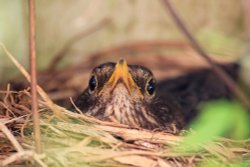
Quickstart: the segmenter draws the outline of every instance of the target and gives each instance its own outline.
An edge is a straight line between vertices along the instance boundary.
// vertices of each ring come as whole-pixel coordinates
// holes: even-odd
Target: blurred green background
[[[74,63],[83,57],[98,50],[120,44],[127,43],[134,41],[155,40],[186,40],[176,27],[160,1],[142,0],[129,0],[125,1],[119,0],[76,0],[72,1],[64,0],[36,0],[37,24],[37,47],[38,65],[40,70],[46,68],[52,59],[64,46],[71,38],[85,31],[97,26],[98,30],[79,40],[72,46],[67,54],[67,58],[63,63]],[[248,38],[247,23],[248,16],[247,7],[248,0],[239,1],[237,0],[211,0],[207,1],[195,0],[174,0],[173,4],[190,29],[209,53],[224,56],[242,57],[244,54],[244,64],[249,64],[250,60],[246,61],[249,53],[247,49]],[[5,0],[0,0],[0,41],[4,43],[14,56],[24,65],[28,68],[28,12],[27,1],[13,0],[9,1]],[[18,71],[0,50],[0,81],[12,78]],[[105,25],[104,20],[107,20]],[[245,76],[246,80],[249,77]]]

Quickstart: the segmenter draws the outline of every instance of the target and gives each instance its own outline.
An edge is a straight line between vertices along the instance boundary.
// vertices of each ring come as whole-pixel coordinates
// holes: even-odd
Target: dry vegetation
[[[101,121],[81,114],[74,113],[54,104],[50,110],[48,106],[48,99],[39,99],[39,111],[41,115],[40,119],[42,135],[41,139],[44,153],[40,156],[34,152],[34,142],[30,106],[30,99],[29,90],[14,92],[7,90],[4,94],[4,99],[1,103],[0,107],[1,123],[1,131],[0,135],[1,139],[0,157],[2,166],[9,164],[28,164],[34,161],[42,166],[80,166],[84,165],[89,166],[139,166],[143,167],[150,166],[158,166],[162,167],[169,166],[194,166],[195,164],[209,162],[215,164],[231,165],[235,162],[249,156],[250,150],[249,146],[250,140],[234,140],[223,138],[218,138],[207,146],[207,144],[201,145],[199,149],[195,151],[187,152],[178,147],[184,137],[181,135],[177,135],[161,132],[152,132],[140,129],[130,129],[125,126]],[[61,116],[55,115],[52,110],[60,110]]]
[[[178,39],[179,33],[168,20],[166,21],[162,11],[158,13],[163,6],[156,4],[151,5],[151,2],[137,1],[133,5],[122,2],[104,4],[97,1],[92,1],[84,14],[77,19],[82,23],[93,21],[93,16],[97,17],[96,21],[82,31],[82,27],[71,24],[73,32],[68,32],[69,27],[57,31],[54,24],[41,24],[41,25],[50,27],[48,32],[39,33],[41,46],[38,50],[48,57],[55,56],[49,65],[43,60],[38,62],[48,65],[48,69],[39,73],[38,82],[40,86],[37,86],[39,97],[38,101],[40,117],[41,143],[43,150],[42,154],[36,153],[31,106],[31,95],[29,86],[30,76],[1,43],[6,53],[26,79],[15,78],[10,85],[1,85],[0,92],[0,166],[30,166],[37,164],[44,167],[49,166],[100,166],[125,166],[149,167],[190,166],[244,166],[250,163],[250,139],[240,140],[234,140],[229,138],[217,137],[207,143],[184,146],[186,135],[196,133],[191,130],[183,131],[179,134],[167,132],[148,131],[141,129],[131,129],[126,126],[109,122],[104,122],[82,114],[75,107],[76,113],[63,107],[71,104],[68,97],[74,97],[82,91],[85,86],[90,70],[96,65],[105,61],[117,60],[117,55],[122,55],[129,63],[145,65],[153,71],[157,79],[170,78],[195,69],[208,66],[188,44],[182,42]],[[190,18],[189,26],[200,36],[203,43],[212,44],[215,40],[217,45],[205,45],[211,53],[230,56],[237,59],[242,49],[238,47],[240,42],[232,42],[225,40],[228,34],[235,33],[240,39],[242,34],[233,23],[238,23],[240,16],[240,8],[237,1],[206,1],[200,1],[194,0],[191,6],[194,10],[190,10],[186,17]],[[99,50],[93,54],[88,55],[78,63],[64,69],[59,68],[63,61],[68,61],[67,55],[71,55],[75,47],[79,49],[79,54],[93,52],[96,41],[100,43],[99,47],[104,48],[115,43],[123,43],[125,38],[129,44],[121,45],[103,50]],[[236,6],[235,10],[227,10],[233,12],[227,16],[232,19],[224,19],[220,6],[225,6],[230,9]],[[58,15],[54,14],[57,7],[55,3],[48,12],[51,17],[50,22],[58,21]],[[105,26],[106,31],[84,41],[82,39]],[[190,3],[181,1],[177,8],[184,9],[190,8]],[[207,30],[200,30],[203,26],[213,31],[211,37],[203,36]],[[136,16],[131,19],[131,15],[124,15],[123,10],[128,11]],[[47,18],[46,14],[40,13],[41,23]],[[229,62],[222,58],[215,55],[215,59],[221,62]],[[143,27],[151,28],[160,27],[157,31],[149,31]],[[225,28],[223,37],[216,33],[221,31],[221,27]],[[47,2],[39,1],[41,7],[47,7]],[[178,40],[165,41],[165,36],[171,39],[175,36]],[[217,16],[223,18],[217,22],[213,19]],[[142,40],[143,41],[133,43],[129,40]],[[198,17],[192,17],[197,13],[203,13]],[[174,30],[166,34],[166,28]],[[153,11],[148,15],[148,6]],[[72,20],[68,15],[65,22]],[[119,34],[117,39],[113,37],[115,33]],[[104,9],[104,13],[95,11]],[[149,38],[149,42],[145,41],[144,37]],[[53,39],[60,39],[57,44]],[[54,100],[63,106],[53,103]],[[113,10],[108,10],[113,4]],[[207,25],[202,24],[207,19]],[[206,17],[211,10],[210,17]],[[132,34],[130,39],[127,34]],[[49,41],[45,41],[49,35]],[[156,36],[158,40],[154,40]]]
[[[103,122],[94,118],[72,112],[64,108],[53,103],[49,97],[39,86],[38,91],[40,96],[39,101],[39,111],[41,115],[40,121],[42,136],[41,136],[43,151],[42,156],[34,152],[35,148],[31,108],[31,102],[30,91],[28,88],[18,92],[12,91],[7,86],[7,90],[1,91],[2,100],[0,101],[1,129],[0,135],[1,139],[0,156],[1,162],[0,166],[5,166],[9,164],[18,164],[27,165],[35,162],[43,166],[139,166],[143,167],[148,166],[158,166],[162,167],[169,166],[195,166],[198,164],[210,164],[219,165],[217,164],[230,165],[239,164],[241,160],[248,159],[250,151],[250,140],[235,140],[224,138],[217,138],[208,144],[199,145],[197,149],[190,151],[184,150],[179,147],[182,143],[185,134],[191,133],[185,130],[180,134],[172,134],[164,132],[152,132],[140,129],[131,129],[125,126],[107,122]],[[8,55],[23,74],[29,80],[29,76],[25,70],[14,58],[7,50]],[[198,68],[207,64],[197,63],[200,66],[183,66],[184,70]],[[180,67],[182,63],[176,59],[172,59],[179,63]],[[54,79],[50,84],[54,82],[58,84],[58,80]],[[195,60],[195,54],[192,59]],[[67,74],[66,77],[73,74]],[[198,63],[201,60],[197,59]]]

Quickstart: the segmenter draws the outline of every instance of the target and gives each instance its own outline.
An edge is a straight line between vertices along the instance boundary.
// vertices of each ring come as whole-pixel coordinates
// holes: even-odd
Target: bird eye
[[[150,81],[149,79],[146,85],[146,91],[149,95],[153,95],[155,91],[156,87],[156,84],[154,79],[150,79]]]
[[[94,91],[97,86],[97,80],[96,75],[92,75],[90,79],[88,84],[89,86],[90,91]]]

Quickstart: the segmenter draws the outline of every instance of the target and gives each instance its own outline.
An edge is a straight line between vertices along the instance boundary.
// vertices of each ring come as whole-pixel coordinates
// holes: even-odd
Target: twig
[[[50,98],[45,92],[38,84],[37,86],[37,90],[40,96],[42,97],[45,102],[47,107],[50,108],[59,119],[67,120],[67,119],[60,110],[58,106],[54,104],[52,100]],[[31,78],[29,74],[25,69],[15,58],[9,51],[5,46],[4,44],[0,42],[0,45],[3,49],[6,54],[14,64],[20,71],[29,83],[30,81],[31,83]]]
[[[127,44],[123,44],[118,46],[106,49],[95,53],[88,56],[90,60],[90,61],[94,61],[103,56],[108,56],[114,54],[121,54],[121,52],[129,53],[133,51],[137,51],[137,52],[141,51],[145,51],[149,49],[162,48],[167,48],[171,47],[178,48],[187,49],[185,48],[190,48],[190,46],[187,42],[174,41],[156,40],[154,41],[140,41],[132,43]]]
[[[32,107],[33,118],[34,130],[35,142],[36,148],[36,152],[38,153],[42,153],[41,138],[40,126],[39,117],[38,107],[37,96],[37,85],[36,64],[36,52],[35,33],[35,0],[29,0],[29,45],[30,63],[31,83],[31,87]]]
[[[99,23],[88,29],[83,31],[78,34],[77,34],[70,39],[55,56],[53,60],[51,62],[48,67],[48,71],[54,71],[60,62],[61,61],[72,46],[73,45],[78,41],[90,35],[99,30],[109,23],[110,20],[106,18],[106,19],[101,20]]]
[[[15,148],[18,152],[22,152],[24,151],[22,147],[11,132],[10,131],[4,124],[0,123],[0,129],[6,136],[11,142]]]
[[[241,3],[242,3],[242,7],[244,15],[245,21],[245,25],[247,33],[248,43],[250,39],[250,9],[249,11],[250,7],[250,0],[242,0]]]
[[[16,153],[15,153],[4,160],[0,162],[0,166],[6,166],[19,160],[30,160],[30,158],[33,158],[37,163],[38,164],[43,167],[48,167],[45,163],[41,161],[41,157],[42,159],[44,155],[39,155],[37,154],[32,151],[24,151]]]
[[[119,135],[125,140],[134,140],[136,141],[141,140],[145,140],[153,142],[157,142],[161,141],[164,143],[173,144],[173,145],[180,141],[181,141],[182,137],[173,135],[169,133],[159,132],[151,132],[147,130],[139,129],[135,129],[111,126],[107,125],[95,125],[95,127],[101,130],[108,132],[112,134]]]
[[[11,123],[15,121],[17,121],[21,119],[29,116],[29,114],[25,114],[27,115],[18,116],[20,117],[13,118],[4,122],[3,123],[3,124],[7,124]]]
[[[26,152],[22,151],[23,152],[18,152],[10,156],[4,160],[0,163],[1,166],[6,166],[11,164],[12,163],[17,162],[15,161],[22,159],[20,160],[30,159],[28,158],[32,157],[32,155],[33,153],[29,151],[30,152]]]
[[[188,29],[177,13],[172,6],[169,0],[162,0],[177,26],[190,42],[193,47],[200,55],[202,57],[210,64],[212,68],[215,73],[226,85],[236,98],[249,108],[250,108],[250,102],[248,98],[244,93],[230,77],[213,61],[199,44]]]

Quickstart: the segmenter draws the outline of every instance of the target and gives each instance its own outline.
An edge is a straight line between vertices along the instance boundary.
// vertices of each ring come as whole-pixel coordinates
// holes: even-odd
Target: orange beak
[[[105,90],[108,85],[111,86],[110,92],[112,92],[116,86],[118,82],[119,81],[121,80],[127,89],[130,95],[132,96],[133,94],[133,90],[137,91],[143,99],[143,96],[139,88],[133,79],[131,74],[129,73],[128,66],[126,61],[122,59],[120,59],[116,64],[115,69],[112,74],[110,78],[106,83],[99,93],[97,94],[100,96],[104,90]]]

